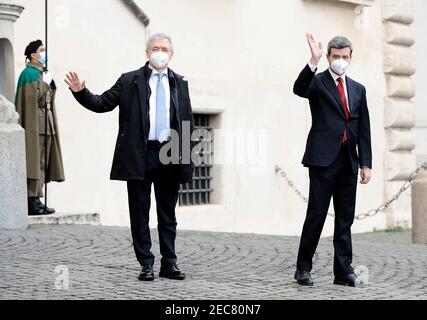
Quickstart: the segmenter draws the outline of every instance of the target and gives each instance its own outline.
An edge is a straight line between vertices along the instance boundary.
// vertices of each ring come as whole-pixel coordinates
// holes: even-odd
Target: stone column
[[[27,199],[26,172],[25,141],[24,130],[18,124],[18,115],[15,111],[15,106],[4,97],[5,96],[10,100],[14,99],[15,85],[15,70],[13,49],[14,37],[13,31],[14,27],[14,22],[18,19],[24,8],[13,3],[6,3],[2,2],[0,5],[0,113],[0,229],[17,229],[26,228],[29,222],[28,218]]]
[[[24,130],[18,124],[18,115],[15,111],[15,106],[10,102],[0,95],[0,190],[0,229],[20,229],[28,227],[29,221],[28,217],[27,198],[26,171],[25,138]]]
[[[12,101],[14,97],[16,83],[15,82],[15,70],[13,46],[14,30],[14,24],[24,9],[23,7],[15,4],[4,3],[0,0],[0,94],[6,97],[7,99]]]
[[[412,47],[415,41],[414,31],[411,26],[414,20],[414,5],[413,0],[383,0],[383,19],[385,38],[383,57],[386,86],[386,95],[384,103],[386,140],[385,169],[386,184],[385,193],[386,198],[390,199],[401,187],[410,174],[416,167],[416,157],[412,152],[415,147],[415,135],[412,129],[415,125],[415,107],[411,100],[415,95],[415,87],[412,76],[415,72],[415,52]],[[407,228],[411,226],[411,191],[409,190],[387,210],[387,228],[399,226]]]

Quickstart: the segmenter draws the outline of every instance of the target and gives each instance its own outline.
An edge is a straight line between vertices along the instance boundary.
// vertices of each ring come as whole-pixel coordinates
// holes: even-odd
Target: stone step
[[[100,214],[96,213],[56,213],[52,215],[38,216],[29,216],[30,221],[30,225],[92,225],[97,226],[101,225],[100,220]]]

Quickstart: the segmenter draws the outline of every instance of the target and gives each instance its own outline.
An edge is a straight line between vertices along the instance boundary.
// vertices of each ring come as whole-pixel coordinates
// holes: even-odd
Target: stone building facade
[[[61,80],[69,69],[78,72],[92,91],[100,92],[112,86],[121,73],[139,68],[145,61],[145,41],[150,33],[161,31],[171,34],[174,39],[176,51],[172,67],[189,80],[193,107],[201,124],[215,133],[211,157],[223,159],[203,169],[202,183],[182,191],[178,214],[179,228],[186,229],[296,235],[300,233],[307,206],[275,171],[276,164],[282,167],[298,188],[308,194],[308,171],[300,165],[311,120],[307,102],[292,95],[292,84],[310,56],[304,34],[309,31],[325,43],[336,34],[346,35],[356,47],[349,76],[366,85],[371,116],[374,154],[374,178],[371,184],[358,189],[357,213],[365,212],[382,204],[398,191],[416,165],[417,154],[427,154],[426,138],[427,111],[426,64],[418,52],[425,53],[427,44],[422,33],[427,27],[427,7],[423,0],[233,0],[138,1],[104,0],[50,0],[49,20],[51,26],[49,33],[50,65],[59,85],[57,102],[67,179],[66,183],[50,186],[51,205],[64,212],[99,212],[105,225],[129,225],[125,184],[107,181],[117,129],[117,111],[104,115],[91,114],[76,104]],[[44,0],[7,0],[9,4],[22,5],[25,9],[15,26],[15,41],[2,46],[11,48],[13,43],[15,74],[24,68],[23,50],[28,42],[44,36]],[[411,194],[409,190],[384,213],[354,223],[355,233],[400,226],[411,227]],[[0,87],[10,99],[13,94],[13,71],[9,70]],[[333,233],[333,220],[328,218],[324,235]],[[4,17],[0,16],[1,33],[4,29]],[[324,58],[320,69],[328,67]],[[155,227],[155,213],[153,209],[152,222]]]

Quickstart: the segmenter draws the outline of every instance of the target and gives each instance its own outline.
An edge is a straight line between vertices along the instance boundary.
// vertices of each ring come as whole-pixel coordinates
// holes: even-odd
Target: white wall
[[[194,111],[222,111],[221,119],[222,129],[256,129],[267,134],[267,151],[258,150],[258,156],[265,158],[265,170],[253,176],[250,166],[243,164],[220,165],[220,186],[215,193],[222,200],[216,205],[178,209],[179,228],[186,229],[299,235],[307,207],[288,187],[285,180],[275,175],[274,168],[278,163],[303,191],[308,194],[308,173],[301,163],[310,122],[307,102],[293,95],[292,87],[297,75],[309,58],[309,51],[305,39],[305,32],[312,32],[326,44],[331,37],[338,34],[348,35],[355,47],[351,76],[367,86],[373,128],[374,178],[371,185],[358,188],[357,212],[377,206],[383,201],[384,178],[383,171],[384,136],[383,123],[383,100],[385,88],[382,66],[382,33],[380,1],[375,1],[367,16],[368,29],[360,28],[360,17],[351,6],[294,0],[290,1],[223,0],[201,1],[197,0],[175,1],[139,0],[141,6],[151,19],[150,32],[165,31],[174,37],[176,53],[172,68],[189,78]],[[50,186],[51,205],[63,212],[101,212],[104,225],[127,225],[129,221],[125,183],[108,181],[117,129],[117,112],[104,115],[92,114],[76,104],[62,80],[66,71],[73,70],[80,73],[92,91],[100,93],[111,86],[122,72],[138,68],[145,62],[145,28],[119,0],[53,0],[50,21],[57,21],[50,33],[50,47],[51,65],[59,84],[57,103],[67,182]],[[26,9],[16,25],[16,44],[17,72],[23,68],[25,45],[30,41],[43,36],[42,0],[21,0]],[[386,226],[384,214],[362,222],[356,221],[354,227],[356,233]],[[330,235],[334,226],[329,218],[324,235]],[[63,11],[68,13],[68,24],[63,22]],[[320,69],[327,68],[325,58]],[[152,226],[156,225],[153,209]]]
[[[310,56],[305,39],[305,32],[312,32],[326,43],[335,34],[344,34],[353,40],[356,50],[351,74],[367,86],[373,127],[374,169],[375,176],[371,185],[359,189],[358,212],[377,206],[383,201],[383,160],[384,140],[382,99],[385,89],[382,67],[382,40],[381,9],[378,3],[368,14],[369,29],[359,29],[360,18],[351,6],[311,3],[297,0],[291,1],[271,1],[263,2],[247,0],[237,1],[189,1],[177,3],[173,1],[163,1],[161,6],[155,0],[142,2],[152,21],[151,31],[163,30],[172,33],[177,44],[175,68],[189,77],[193,98],[193,109],[200,110],[223,108],[223,129],[248,128],[266,130],[268,137],[268,151],[265,171],[260,175],[251,176],[247,166],[231,165],[223,166],[223,176],[222,205],[179,210],[179,221],[182,228],[299,235],[305,214],[306,206],[288,187],[284,180],[274,174],[274,165],[279,164],[286,170],[299,187],[308,193],[307,170],[300,165],[309,128],[308,103],[292,94],[293,82]],[[355,223],[354,231],[365,231],[384,227],[384,215],[365,221]],[[329,220],[324,234],[331,234],[333,227]],[[164,19],[166,6],[174,14]],[[327,66],[323,60],[322,69]]]

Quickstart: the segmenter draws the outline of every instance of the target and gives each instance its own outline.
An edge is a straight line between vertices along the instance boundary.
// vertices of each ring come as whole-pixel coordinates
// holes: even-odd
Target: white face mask
[[[344,75],[347,71],[349,67],[350,63],[346,60],[342,59],[336,59],[331,62],[330,65],[331,70],[340,76]]]
[[[168,54],[164,52],[160,51],[159,51],[151,54],[150,59],[151,64],[154,66],[159,69],[162,69],[167,66],[170,61],[170,58]]]
[[[44,51],[40,53],[40,57],[39,62],[44,65],[46,65],[47,60],[47,56],[45,51]]]

